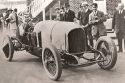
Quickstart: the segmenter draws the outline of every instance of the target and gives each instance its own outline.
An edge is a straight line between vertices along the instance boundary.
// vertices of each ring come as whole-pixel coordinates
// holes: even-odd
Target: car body
[[[85,49],[85,44],[84,46],[85,39],[84,34],[85,36],[85,33],[81,26],[76,23],[71,22],[67,22],[53,21],[47,21],[43,22],[39,22],[34,28],[34,32],[38,35],[39,34],[41,34],[42,39],[41,43],[42,41],[42,47],[43,47],[47,44],[51,44],[55,46],[58,49],[64,50],[68,52],[71,51],[73,54],[73,52],[77,53],[78,52],[83,52]],[[72,52],[73,48],[73,45],[75,45],[75,48],[73,49],[77,51],[73,51]],[[75,38],[74,43],[72,41],[73,38]],[[72,38],[72,40],[70,36],[73,35]],[[78,51],[78,48],[82,48],[80,49]],[[78,44],[80,44],[83,46],[78,45]],[[72,42],[72,46],[71,44]],[[77,44],[76,46],[75,44]],[[78,33],[80,34],[77,34]],[[78,41],[79,40],[81,41]]]
[[[108,70],[112,69],[116,63],[117,59],[117,51],[116,46],[112,39],[106,36],[103,36],[99,38],[96,42],[94,47],[90,46],[91,47],[88,51],[88,40],[86,35],[85,28],[84,28],[78,24],[73,22],[52,21],[42,21],[38,23],[33,27],[33,30],[32,27],[26,27],[26,28],[23,35],[20,38],[20,39],[12,37],[8,37],[10,36],[8,34],[5,39],[7,40],[7,42],[3,48],[4,54],[5,52],[4,58],[9,61],[11,61],[13,57],[14,50],[18,51],[22,50],[26,50],[28,52],[41,58],[45,70],[48,76],[53,80],[59,80],[60,76],[61,78],[62,71],[62,67],[68,66],[69,67],[84,67],[92,65],[96,63],[103,69]],[[94,55],[92,58],[88,58],[83,55],[86,53],[94,53]],[[80,62],[80,59],[84,59],[87,61],[85,62]]]

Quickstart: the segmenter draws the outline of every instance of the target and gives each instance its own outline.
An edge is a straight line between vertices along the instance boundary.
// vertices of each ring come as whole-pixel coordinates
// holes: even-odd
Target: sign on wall
[[[41,12],[53,1],[55,0],[34,0],[33,2],[32,0],[31,7],[31,12],[33,17],[35,17]]]

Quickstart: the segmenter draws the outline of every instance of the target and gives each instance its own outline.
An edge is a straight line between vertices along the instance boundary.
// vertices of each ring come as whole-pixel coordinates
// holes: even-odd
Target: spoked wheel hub
[[[116,63],[117,59],[117,51],[116,46],[112,39],[105,36],[100,37],[97,41],[96,50],[97,50],[101,53],[100,54],[96,54],[95,52],[95,58],[99,57],[98,58],[98,60],[102,61],[97,63],[99,64],[98,65],[103,69],[108,70],[113,68]]]
[[[61,77],[62,71],[62,67],[60,54],[59,54],[57,49],[53,46],[49,46],[47,47],[43,50],[42,57],[43,64],[44,68],[47,73],[47,74],[49,77],[51,79],[56,81],[57,80]]]
[[[54,76],[56,73],[56,68],[57,70],[56,65],[56,63],[53,55],[51,51],[47,49],[45,53],[45,60],[44,58],[45,62],[45,65],[50,74]]]
[[[100,47],[99,50],[100,51],[102,52],[103,56],[102,56],[98,59],[103,60],[103,62],[99,62],[100,65],[104,65],[104,66],[108,65],[111,61],[112,59],[111,52],[109,50],[108,44],[105,42],[103,42]]]

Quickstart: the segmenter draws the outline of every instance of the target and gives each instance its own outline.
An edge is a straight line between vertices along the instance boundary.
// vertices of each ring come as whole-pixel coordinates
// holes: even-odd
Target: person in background
[[[18,17],[17,13],[17,9],[16,7],[13,11],[13,13],[15,14],[16,20],[16,24],[17,28],[16,35],[18,39],[20,37],[20,33],[18,25]]]
[[[16,20],[15,11],[13,11],[9,16],[7,19],[9,20],[9,24],[8,25],[10,34],[8,34],[12,37],[17,37],[17,27]]]
[[[7,13],[5,15],[5,19],[9,17],[9,13],[11,12],[8,12],[13,10],[10,8],[6,10],[8,11],[4,12]]]
[[[122,47],[123,49],[122,45],[123,47],[122,43],[123,45],[122,39],[124,39],[124,46],[125,44],[125,15],[124,4],[123,3],[119,3],[116,11],[114,14],[113,19],[113,24],[112,22],[113,27],[112,27],[114,30],[116,34],[116,36],[118,39],[119,52],[122,52],[123,51]]]
[[[100,36],[106,36],[107,34],[106,28],[103,22],[107,21],[106,20],[106,18],[103,12],[98,10],[97,11],[98,5],[97,3],[93,3],[92,6],[92,12],[89,16],[89,24],[92,24],[92,33],[93,37],[97,40]]]
[[[0,19],[0,31],[4,30],[3,29],[3,16],[1,16]]]
[[[18,27],[18,20],[17,9],[16,8],[13,10],[16,17],[16,24]]]
[[[63,6],[60,10],[60,21],[64,21],[64,17],[65,13],[64,8]]]
[[[9,16],[12,12],[13,11],[10,7],[6,12],[5,21],[6,19],[6,25],[7,27],[5,28],[8,28],[8,25],[10,21]]]
[[[82,4],[80,4],[79,10],[77,16],[77,20],[79,20],[79,24],[82,25],[80,19],[81,21],[81,14],[83,10]]]
[[[67,4],[65,7],[65,8],[64,21],[73,22],[75,21],[73,20],[77,17],[75,17],[75,12],[70,9],[70,5]]]
[[[89,4],[86,2],[82,2],[81,7],[82,5],[82,10],[80,16],[79,15],[80,24],[86,28],[84,29],[86,33],[86,36],[89,42],[88,49],[89,47],[89,45],[93,47],[93,38],[91,32],[91,26],[88,26],[89,18],[89,16],[92,11],[92,10],[89,9]]]
[[[60,20],[60,8],[56,8],[55,10],[56,12],[56,16],[55,20],[61,21]]]
[[[4,12],[3,15],[2,21],[3,25],[3,29],[4,29],[8,26],[6,26],[6,22],[5,15],[6,17],[6,12]]]

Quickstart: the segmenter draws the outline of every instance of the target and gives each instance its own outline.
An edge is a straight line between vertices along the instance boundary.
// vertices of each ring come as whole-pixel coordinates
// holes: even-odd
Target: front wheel
[[[97,50],[101,52],[104,56],[105,57],[100,56],[99,59],[101,60],[105,60],[103,62],[99,62],[98,64],[101,68],[105,70],[109,70],[113,68],[115,66],[117,59],[117,51],[116,46],[112,39],[105,36],[104,36],[102,37],[101,37],[97,40],[96,49]],[[96,56],[97,58],[97,55]]]
[[[47,73],[47,75],[48,75],[50,79],[57,81],[61,76],[62,72],[62,69],[61,58],[57,50],[54,46],[47,46],[49,47],[45,47],[44,51],[43,49],[42,58],[44,68]]]
[[[4,54],[1,55],[4,59],[8,61],[12,61],[13,56],[14,52],[14,46],[12,42],[12,40],[9,36],[5,36],[7,37],[4,37],[3,42],[3,50]]]

